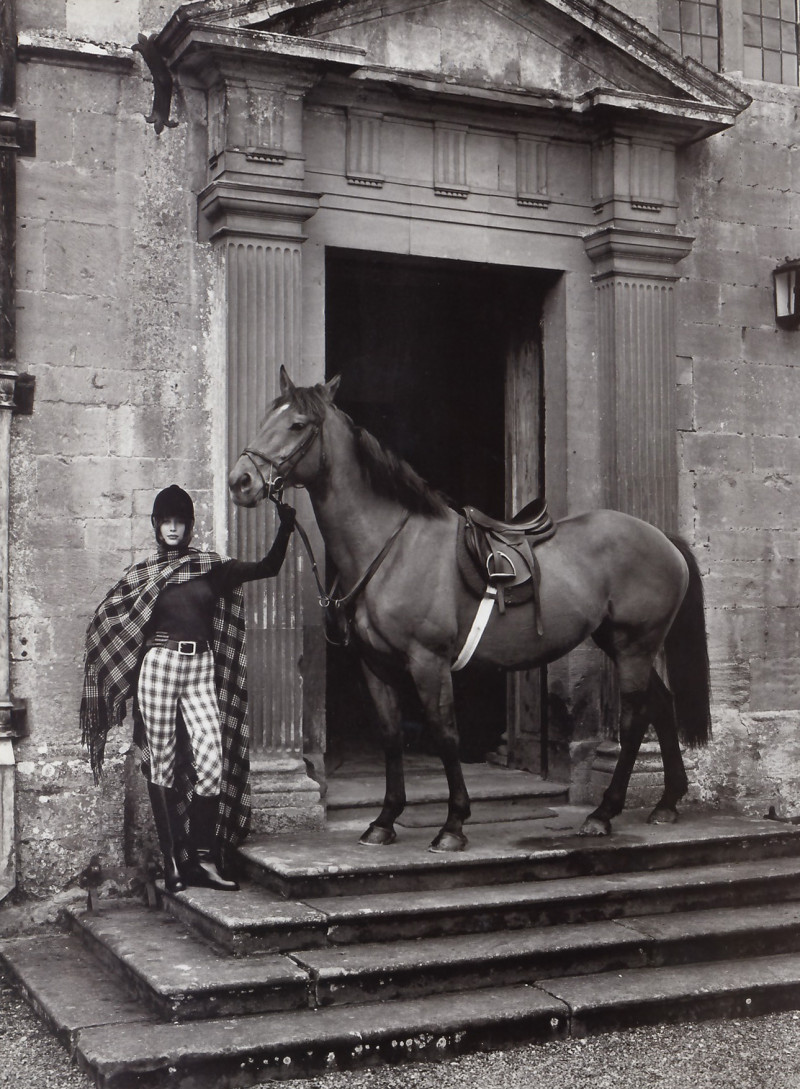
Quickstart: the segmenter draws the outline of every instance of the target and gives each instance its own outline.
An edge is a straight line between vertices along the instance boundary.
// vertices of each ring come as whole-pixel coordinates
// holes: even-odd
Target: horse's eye
[[[306,425],[304,422],[298,421],[294,421],[290,426],[289,431],[298,431],[303,430]]]

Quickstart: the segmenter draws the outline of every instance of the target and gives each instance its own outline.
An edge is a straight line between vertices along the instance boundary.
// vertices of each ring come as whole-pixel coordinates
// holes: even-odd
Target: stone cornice
[[[266,59],[290,61],[299,66],[331,68],[348,71],[355,69],[364,63],[366,53],[363,49],[264,31],[237,28],[177,19],[174,15],[157,37],[158,48],[168,65],[173,68],[180,67],[188,62],[192,68],[203,64],[203,58],[211,54],[240,59]]]

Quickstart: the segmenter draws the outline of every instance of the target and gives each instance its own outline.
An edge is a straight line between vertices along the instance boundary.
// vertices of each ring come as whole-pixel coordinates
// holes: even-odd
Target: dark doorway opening
[[[544,281],[535,271],[440,260],[425,260],[330,248],[326,255],[326,372],[343,377],[336,403],[381,442],[410,463],[431,484],[446,494],[457,509],[469,503],[499,518],[506,514],[509,477],[508,463],[515,436],[507,431],[507,374],[510,358],[519,358],[520,346],[538,341]],[[379,739],[357,665],[350,653],[330,647],[327,674],[327,748],[331,767],[379,747]],[[507,724],[506,674],[498,669],[454,674],[462,760],[478,762],[497,749]],[[404,710],[406,744],[411,751],[432,752],[411,696]],[[543,410],[540,397],[535,411]]]

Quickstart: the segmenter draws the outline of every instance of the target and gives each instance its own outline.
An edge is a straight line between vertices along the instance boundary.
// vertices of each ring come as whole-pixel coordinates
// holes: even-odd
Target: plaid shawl
[[[145,630],[161,590],[169,583],[182,583],[201,576],[223,561],[219,555],[191,550],[177,557],[160,552],[131,567],[100,603],[87,629],[83,688],[80,717],[83,744],[87,746],[96,782],[101,774],[108,731],[124,721],[127,701],[133,697],[134,739],[143,751],[142,769],[147,774],[149,755],[136,694],[139,670],[144,653]],[[223,752],[223,773],[217,836],[223,866],[230,851],[246,837],[250,822],[249,741],[246,717],[247,703],[245,625],[242,592],[240,588],[218,599],[213,620],[215,676],[221,721]],[[179,797],[178,810],[188,834],[188,810],[194,783],[193,768],[184,751],[177,761],[175,786]]]

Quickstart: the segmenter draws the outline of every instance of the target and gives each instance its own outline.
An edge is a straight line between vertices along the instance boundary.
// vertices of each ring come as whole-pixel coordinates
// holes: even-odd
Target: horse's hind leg
[[[664,791],[661,798],[647,819],[649,823],[674,823],[678,818],[677,803],[688,791],[688,781],[680,748],[673,697],[657,673],[652,670],[649,694],[652,722],[656,731],[661,752],[664,770]]]
[[[396,841],[394,823],[405,807],[406,800],[404,780],[403,751],[400,705],[397,691],[374,674],[366,665],[362,663],[364,677],[376,710],[384,749],[386,785],[383,807],[377,819],[368,826],[358,841],[364,845],[388,846]]]
[[[622,691],[620,698],[620,754],[610,783],[598,808],[586,817],[579,831],[581,836],[602,836],[611,834],[611,820],[623,810],[630,778],[649,720],[647,691]]]

